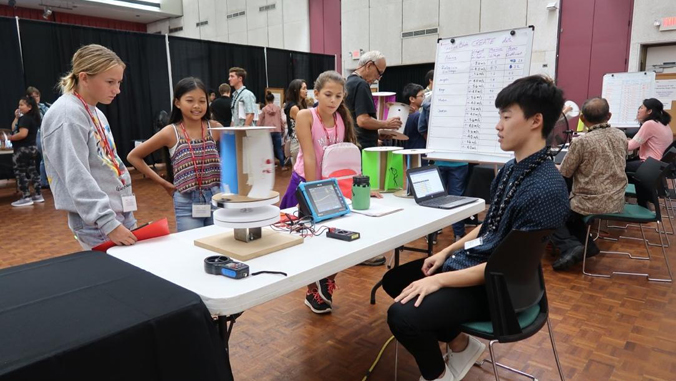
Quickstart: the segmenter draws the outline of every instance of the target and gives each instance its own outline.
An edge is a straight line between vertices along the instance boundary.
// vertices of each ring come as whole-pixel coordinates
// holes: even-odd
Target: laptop
[[[475,202],[478,198],[469,197],[448,195],[447,191],[441,179],[439,168],[433,165],[409,169],[407,172],[408,183],[412,190],[416,203],[422,206],[443,209],[450,209]]]

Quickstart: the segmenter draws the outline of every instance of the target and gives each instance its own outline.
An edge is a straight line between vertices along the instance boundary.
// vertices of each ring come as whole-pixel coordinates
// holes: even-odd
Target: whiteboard
[[[605,74],[603,78],[602,93],[602,97],[608,101],[612,115],[609,123],[614,127],[638,127],[640,126],[636,118],[637,111],[644,99],[655,97],[655,72],[632,72],[630,73],[613,73]]]
[[[505,87],[519,78],[529,75],[533,38],[533,27],[520,28],[438,40],[435,63],[434,84],[428,129],[427,148],[435,150],[428,158],[440,160],[497,163],[505,163],[513,158],[513,153],[503,151],[499,146],[497,134],[495,127],[500,117],[494,104],[497,94]]]

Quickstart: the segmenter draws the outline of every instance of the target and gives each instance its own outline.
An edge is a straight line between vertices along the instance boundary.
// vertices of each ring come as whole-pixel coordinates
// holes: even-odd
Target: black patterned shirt
[[[490,255],[511,230],[520,230],[529,231],[545,229],[555,229],[563,226],[568,217],[570,211],[567,186],[563,178],[551,160],[545,160],[524,179],[506,208],[498,226],[494,232],[487,234],[489,221],[484,221],[479,233],[479,237],[483,237],[483,244],[467,250],[461,249],[452,254],[444,263],[442,270],[447,271],[459,270],[475,266],[488,261]],[[513,159],[505,164],[491,184],[491,205],[486,215],[490,215],[493,208],[498,208],[516,179],[542,156],[546,154],[546,148],[535,153],[518,163]],[[514,168],[506,184],[506,188],[500,200],[495,200],[497,188],[512,165]]]

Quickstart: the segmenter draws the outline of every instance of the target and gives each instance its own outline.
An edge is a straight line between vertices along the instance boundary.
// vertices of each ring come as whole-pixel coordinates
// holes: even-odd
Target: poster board
[[[265,94],[267,94],[267,92],[271,92],[273,94],[274,98],[274,99],[273,103],[278,106],[278,107],[283,108],[284,102],[285,101],[284,96],[284,89],[280,88],[266,88],[265,90]],[[261,103],[265,104],[265,100]]]
[[[497,94],[505,87],[517,79],[529,75],[533,40],[533,27],[520,28],[438,40],[435,63],[434,90],[432,96],[427,142],[427,148],[435,150],[428,158],[442,160],[493,163],[505,163],[514,156],[511,152],[501,151],[495,127],[500,118],[494,104]]]
[[[602,97],[608,101],[612,115],[609,123],[614,127],[640,127],[636,117],[637,111],[644,99],[655,97],[655,72],[630,72],[628,73],[609,73],[604,75],[602,89]]]
[[[676,81],[676,73],[661,73],[656,75],[656,97],[662,101],[663,101],[665,111],[671,115],[672,119],[670,126],[675,136],[676,134],[676,93],[674,93],[673,85]],[[674,97],[670,99],[670,103],[664,103],[669,100],[669,94]]]

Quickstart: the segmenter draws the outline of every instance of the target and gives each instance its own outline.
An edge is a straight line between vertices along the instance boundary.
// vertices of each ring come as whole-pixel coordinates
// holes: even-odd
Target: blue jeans
[[[104,242],[109,240],[107,236],[96,226],[87,225],[77,213],[68,212],[68,223],[69,227],[84,250],[88,250],[99,245]],[[129,230],[133,229],[136,225],[136,220],[132,212],[121,212],[116,214],[116,219]]]
[[[39,166],[40,180],[41,186],[45,187],[49,186],[45,168],[44,159],[42,155],[41,131],[41,129],[38,129],[37,133],[36,140],[37,149],[39,153],[40,162]]]
[[[449,195],[462,196],[466,188],[468,175],[468,165],[463,165],[461,166],[456,166],[452,167],[448,166],[438,166],[442,180],[445,185]],[[465,235],[465,225],[463,220],[452,225],[456,239]]]
[[[273,145],[274,155],[276,159],[278,159],[280,163],[280,167],[284,166],[284,162],[285,160],[283,147],[282,142],[282,134],[279,132],[273,132],[271,134]]]
[[[177,228],[177,231],[180,232],[197,228],[213,225],[213,216],[205,218],[192,218],[192,205],[199,203],[207,203],[211,204],[212,196],[220,192],[220,187],[216,186],[209,189],[203,189],[201,192],[196,190],[185,193],[174,192],[173,197]],[[216,209],[212,204],[212,212]]]

